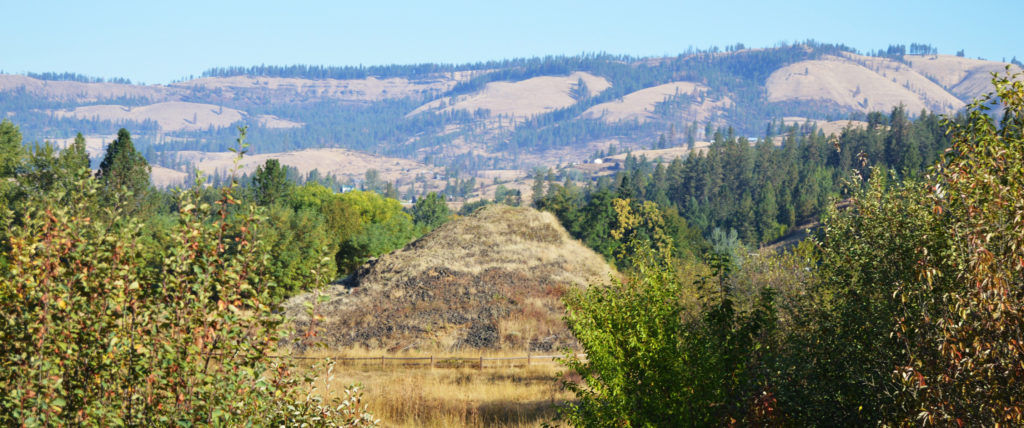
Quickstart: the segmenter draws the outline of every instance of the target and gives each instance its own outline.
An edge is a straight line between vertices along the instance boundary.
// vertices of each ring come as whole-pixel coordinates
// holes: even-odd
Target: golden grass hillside
[[[515,82],[502,81],[487,83],[483,89],[471,94],[434,100],[418,108],[408,115],[412,116],[426,111],[443,112],[455,110],[463,110],[473,112],[479,109],[487,109],[493,115],[516,116],[519,120],[573,105],[576,101],[571,94],[580,79],[586,84],[590,95],[597,95],[612,86],[607,79],[584,72],[576,72],[566,76],[539,76]]]
[[[656,105],[676,95],[694,95],[699,92],[705,92],[711,89],[706,86],[698,83],[681,81],[664,84],[639,90],[628,94],[615,100],[595,105],[583,112],[580,117],[591,119],[598,119],[608,122],[626,121],[635,120],[642,123],[656,117],[654,112]],[[732,101],[725,97],[714,99],[708,98],[699,103],[692,103],[683,114],[683,120],[705,122],[713,112],[727,108],[732,105]]]
[[[925,109],[938,113],[951,113],[963,107],[964,103],[942,87],[903,64],[891,60],[850,54],[843,57],[826,56],[821,59],[804,61],[788,65],[773,72],[766,81],[769,102],[800,100],[820,100],[834,103],[860,112],[888,111],[893,107],[902,103],[909,112],[918,112]]]
[[[192,131],[210,128],[223,128],[246,119],[250,119],[264,127],[273,128],[291,128],[303,126],[302,124],[285,120],[269,115],[262,115],[250,118],[246,112],[217,105],[177,101],[170,101],[135,107],[119,105],[95,105],[78,107],[71,110],[56,110],[51,113],[58,117],[74,117],[82,119],[93,118],[115,122],[152,120],[157,122],[162,131]]]
[[[331,348],[365,347],[393,351],[409,349],[453,351],[472,349],[494,349],[545,351],[574,345],[574,339],[562,320],[564,313],[561,297],[569,287],[607,281],[613,270],[602,257],[569,236],[553,215],[528,208],[491,205],[465,218],[453,220],[404,248],[367,263],[345,281],[320,291],[330,299],[319,305],[316,312],[326,318],[317,325],[317,335]],[[312,300],[315,294],[310,293],[290,299],[285,305],[286,311],[302,332],[310,323],[304,304]]]

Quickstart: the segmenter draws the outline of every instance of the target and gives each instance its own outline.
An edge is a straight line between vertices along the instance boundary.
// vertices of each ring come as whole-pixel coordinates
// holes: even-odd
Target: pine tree
[[[108,147],[97,174],[102,186],[102,194],[107,203],[123,202],[128,213],[137,212],[142,209],[143,202],[150,187],[150,179],[151,167],[133,145],[129,131],[123,128],[118,131],[118,137]]]
[[[533,206],[537,208],[542,208],[543,204],[544,195],[544,179],[543,172],[538,169],[535,173],[534,177],[534,181],[531,189],[532,191],[532,196]]]
[[[19,128],[5,118],[0,124],[0,178],[13,177],[17,168],[21,163],[26,153],[22,143],[22,137]]]
[[[269,206],[283,199],[291,187],[291,183],[287,178],[287,172],[277,159],[269,159],[261,166],[257,167],[252,179],[255,195],[254,197],[257,204],[264,206]]]
[[[73,144],[67,147],[60,152],[59,159],[59,164],[65,173],[77,176],[78,172],[88,169],[90,166],[90,161],[86,146],[86,141],[82,134],[78,133],[75,138]]]

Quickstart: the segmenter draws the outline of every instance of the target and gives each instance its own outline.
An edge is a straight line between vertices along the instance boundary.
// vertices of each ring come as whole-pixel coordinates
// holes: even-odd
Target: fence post
[[[430,355],[430,368],[433,369],[434,367],[434,356],[432,355]]]
[[[531,364],[531,355],[529,352],[527,355],[527,366],[530,366]]]
[[[381,357],[381,367],[382,371],[384,369],[385,361],[385,357],[383,354]]]
[[[483,370],[484,359],[482,355],[480,357],[480,370]]]

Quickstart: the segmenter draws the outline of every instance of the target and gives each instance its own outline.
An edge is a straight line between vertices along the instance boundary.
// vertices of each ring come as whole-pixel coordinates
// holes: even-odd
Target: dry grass
[[[605,160],[613,160],[624,161],[628,154],[638,158],[643,156],[650,160],[661,159],[667,163],[676,158],[684,157],[688,156],[691,150],[687,147],[683,146],[681,147],[674,147],[665,149],[637,150],[632,150],[629,152],[606,157]],[[697,141],[694,146],[694,150],[698,152],[703,152],[707,150],[711,143],[706,141]]]
[[[347,363],[336,363],[331,377],[323,373],[314,384],[319,393],[327,397],[339,396],[347,385],[358,383],[364,386],[364,402],[385,427],[458,427],[479,426],[516,427],[537,426],[556,417],[556,406],[572,399],[572,394],[561,389],[558,373],[562,370],[560,365],[550,360],[535,361],[529,366],[519,359],[513,362],[488,361],[482,370],[478,368],[478,363],[462,364],[448,364],[436,359],[435,368],[430,368],[429,364],[387,361],[383,369],[378,361]],[[345,351],[346,356],[380,356],[382,351],[358,349]],[[424,356],[427,354],[406,352],[390,356]],[[487,357],[506,357],[512,354],[486,353]],[[481,354],[461,354],[465,358],[478,358]],[[335,355],[320,353],[312,356]]]
[[[242,172],[250,173],[269,159],[278,159],[282,164],[294,167],[304,175],[315,169],[324,174],[332,174],[342,180],[349,179],[362,180],[368,170],[373,169],[378,171],[380,179],[397,183],[403,188],[420,176],[424,176],[430,189],[438,189],[444,186],[443,180],[433,180],[434,173],[440,173],[442,169],[411,160],[373,155],[368,153],[336,148],[323,148],[295,151],[246,155],[240,163]],[[194,163],[197,168],[205,173],[223,173],[230,170],[234,166],[235,154],[230,152],[215,152],[181,151],[176,154],[183,161]],[[417,189],[421,188],[423,183],[419,183]]]
[[[800,126],[809,122],[813,124],[826,135],[841,135],[844,129],[848,127],[855,129],[865,129],[868,122],[856,120],[840,120],[834,121],[814,120],[803,117],[791,116],[783,117],[783,122],[788,126],[796,125]],[[778,139],[777,144],[781,144],[782,139]]]
[[[175,186],[180,186],[184,184],[187,174],[182,172],[156,165],[151,165],[151,181],[154,186],[158,188],[167,188]]]
[[[56,110],[51,113],[58,117],[73,117],[81,119],[90,119],[109,120],[113,122],[152,120],[157,122],[162,131],[199,130],[206,129],[210,127],[222,128],[239,121],[246,117],[246,113],[238,110],[207,104],[172,101],[136,107],[130,107],[119,105],[95,105],[78,107],[72,110]]]
[[[910,63],[910,67],[924,75],[934,79],[945,87],[950,89],[953,94],[965,100],[970,100],[991,90],[991,72],[1001,73],[1005,70],[1005,63],[945,55],[907,55],[903,58]],[[1021,68],[1015,65],[1010,67],[1012,72],[1020,72]]]
[[[460,81],[472,77],[473,72],[456,72],[452,73],[438,73],[425,80],[413,81],[403,78],[392,78],[380,79],[373,77],[362,79],[306,79],[298,78],[235,76],[227,77],[206,77],[173,84],[172,87],[201,87],[213,90],[224,90],[229,92],[251,90],[277,91],[284,93],[306,94],[317,97],[359,101],[373,101],[422,95],[447,91]]]
[[[91,102],[105,99],[122,97],[131,98],[143,98],[155,101],[168,100],[177,95],[173,89],[160,85],[138,85],[107,83],[88,83],[72,81],[53,81],[41,80],[22,75],[0,74],[0,92],[23,89],[27,92],[52,99],[65,100],[74,100],[80,102]]]
[[[842,57],[827,56],[817,60],[802,61],[781,68],[772,73],[767,80],[768,100],[772,102],[791,100],[820,100],[834,102],[839,105],[863,112],[876,111],[888,111],[901,102],[909,112],[917,112],[926,109],[939,113],[950,113],[962,107],[964,103],[944,88],[907,66],[887,59],[847,54]]]
[[[610,87],[611,83],[602,77],[598,77],[585,72],[577,72],[567,76],[541,76],[515,82],[502,81],[489,83],[481,90],[471,94],[434,100],[418,108],[408,115],[412,116],[427,111],[445,112],[455,110],[462,110],[473,112],[479,109],[489,110],[492,116],[502,115],[515,116],[521,120],[529,117],[572,105],[576,103],[570,93],[581,78],[586,83],[591,95],[595,95]]]
[[[582,113],[581,117],[593,119],[599,119],[609,122],[614,122],[626,120],[636,120],[642,123],[655,117],[654,110],[656,105],[677,94],[686,94],[691,95],[699,91],[708,91],[707,86],[691,82],[673,82],[636,91],[626,95],[616,100],[595,105]],[[682,117],[684,121],[696,120],[700,122],[706,121],[713,111],[729,107],[733,103],[727,97],[715,100],[707,99],[702,103],[691,105]]]
[[[456,351],[464,349],[498,349],[519,352],[548,350],[577,345],[562,320],[565,312],[561,297],[569,287],[605,282],[615,272],[602,257],[569,236],[553,215],[526,208],[491,205],[469,216],[449,222],[423,238],[361,267],[344,283],[320,290],[329,299],[317,307],[324,320],[320,325],[321,338],[331,347],[342,348],[357,344],[392,351],[406,349]],[[303,305],[313,299],[312,293],[293,297],[285,305],[285,310],[301,330],[310,321]]]

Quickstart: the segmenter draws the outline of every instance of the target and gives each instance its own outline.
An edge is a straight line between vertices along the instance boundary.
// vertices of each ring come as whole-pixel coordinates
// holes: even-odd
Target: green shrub
[[[326,425],[371,424],[373,419],[353,405],[358,399],[325,404],[312,397],[306,384],[312,379],[288,364],[270,357],[283,334],[283,317],[270,305],[273,288],[266,273],[272,250],[257,238],[264,219],[257,207],[240,205],[233,195],[236,186],[224,188],[215,204],[200,203],[198,188],[180,194],[178,219],[166,246],[150,245],[157,240],[143,239],[143,222],[110,207],[100,219],[94,217],[99,186],[95,179],[83,179],[74,188],[29,199],[15,224],[9,211],[4,216],[7,264],[0,273],[0,310],[5,316],[0,331],[0,426],[107,426],[276,425],[309,422]]]

